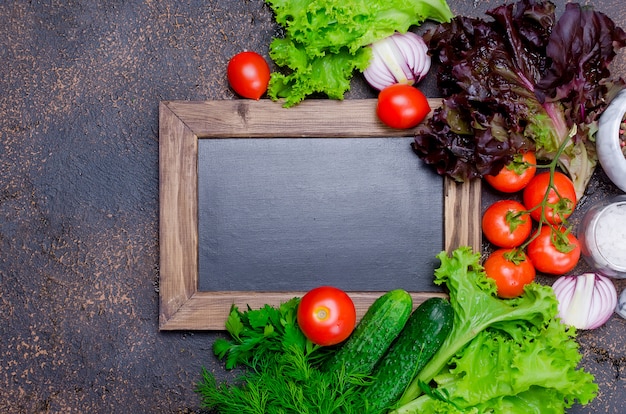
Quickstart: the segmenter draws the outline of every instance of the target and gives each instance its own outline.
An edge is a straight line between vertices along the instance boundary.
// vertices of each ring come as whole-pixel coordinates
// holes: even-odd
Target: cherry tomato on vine
[[[297,322],[306,337],[314,343],[323,346],[328,346],[337,344],[348,338],[356,326],[356,311],[353,301],[343,290],[330,286],[321,286],[308,291],[301,299],[297,311]]]
[[[392,128],[399,129],[405,129],[415,127],[430,113],[431,109],[427,99],[423,93],[415,87],[407,84],[394,84],[385,88],[379,93],[376,112],[379,118],[383,123]]]
[[[499,200],[488,207],[484,213],[482,219],[482,229],[485,236],[491,243],[499,247],[510,248],[520,246],[530,235],[532,228],[532,221],[524,206],[520,202],[513,200]]]
[[[266,92],[270,77],[270,69],[268,63],[262,56],[255,52],[249,51],[245,51],[237,54],[230,59],[227,68],[227,77],[230,85],[236,93],[245,98],[258,100]]]
[[[508,193],[518,192],[524,188],[536,174],[536,157],[534,152],[530,151],[526,151],[515,156],[513,161],[501,169],[499,173],[495,175],[488,175],[484,176],[485,180],[495,189],[501,192]]]
[[[536,274],[535,269],[531,260],[523,251],[516,249],[498,249],[492,253],[485,261],[483,265],[486,275],[496,282],[498,296],[502,298],[512,298],[517,297],[523,294],[525,286],[534,281]]]
[[[576,237],[564,228],[554,228],[551,226],[543,225],[537,237],[530,242],[527,248],[527,253],[538,272],[560,276],[574,269],[579,260],[581,252],[580,243]]]
[[[549,189],[549,191],[546,202],[543,206],[546,221],[551,224],[560,224],[573,213],[577,200],[575,188],[571,179],[563,173],[556,171],[553,177],[552,188],[549,188],[550,180],[550,173],[547,171],[537,174],[533,178],[525,188],[523,194],[523,203],[530,212],[532,218],[537,221],[541,221],[542,211],[542,204]]]

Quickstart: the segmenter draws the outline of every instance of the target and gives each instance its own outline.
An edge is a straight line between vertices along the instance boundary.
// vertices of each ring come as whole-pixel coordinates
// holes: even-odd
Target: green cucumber
[[[372,373],[373,381],[364,391],[364,397],[367,403],[368,413],[374,414],[382,413],[391,408],[399,400],[407,386],[439,349],[452,329],[454,315],[452,307],[446,299],[435,297],[426,300],[414,311],[402,331],[376,366]]]
[[[342,346],[326,360],[321,369],[329,372],[335,370],[344,369],[348,372],[355,373],[369,374],[379,360],[385,353],[393,341],[404,327],[411,314],[413,306],[412,298],[406,290],[396,289],[385,293],[374,301],[356,327],[354,331]]]

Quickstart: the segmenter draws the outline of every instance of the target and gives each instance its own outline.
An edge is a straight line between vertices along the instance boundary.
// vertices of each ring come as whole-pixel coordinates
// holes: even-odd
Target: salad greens
[[[533,283],[526,286],[524,294],[518,298],[503,300],[497,297],[495,283],[487,277],[480,263],[480,255],[463,246],[448,256],[444,251],[438,255],[442,265],[435,271],[435,283],[447,285],[455,316],[453,330],[437,353],[417,376],[401,398],[394,413],[435,412],[487,412],[526,413],[530,412],[561,413],[577,401],[585,405],[594,398],[598,388],[592,375],[577,367],[581,359],[577,344],[574,339],[575,332],[557,319],[558,303],[551,287]],[[426,394],[419,396],[423,388]],[[431,390],[431,380],[435,385]]]
[[[453,17],[446,0],[265,0],[274,12],[276,21],[284,30],[284,37],[275,37],[270,46],[270,56],[277,65],[284,68],[284,73],[272,73],[267,94],[273,99],[285,98],[285,106],[293,106],[311,94],[322,93],[333,99],[342,99],[345,92],[349,90],[351,77],[355,70],[362,71],[368,66],[371,58],[371,50],[365,46],[398,32],[405,33],[411,27],[429,19],[439,22],[449,21]]]
[[[604,14],[593,10],[592,6],[568,3],[563,14],[557,20],[554,3],[547,1],[521,0],[515,3],[505,4],[486,12],[493,20],[457,16],[451,22],[441,24],[428,35],[429,46],[441,63],[437,76],[438,84],[445,97],[442,107],[436,110],[428,124],[416,134],[413,150],[427,163],[436,166],[438,172],[459,181],[463,181],[496,173],[520,151],[534,149],[538,158],[553,159],[557,150],[566,140],[571,140],[559,158],[559,163],[574,182],[579,198],[583,193],[597,162],[595,139],[598,118],[613,97],[624,85],[623,79],[610,79],[609,65],[620,48],[626,46],[626,33]]]
[[[417,375],[394,407],[393,414],[426,413],[561,413],[576,403],[587,404],[596,396],[598,389],[593,376],[578,366],[582,358],[575,337],[576,330],[558,320],[558,302],[551,287],[535,283],[527,285],[522,296],[512,299],[499,299],[495,282],[487,277],[480,263],[480,254],[462,246],[449,255],[442,251],[438,256],[441,264],[435,271],[435,284],[446,285],[454,312],[453,330],[430,361]],[[236,381],[218,384],[213,374],[204,368],[196,389],[201,398],[202,407],[225,413],[368,413],[368,407],[362,393],[377,379],[364,372],[348,372],[344,369],[326,371],[319,368],[324,359],[336,351],[337,347],[318,347],[309,342],[299,330],[295,317],[299,299],[295,298],[277,307],[267,306],[257,310],[240,311],[234,306],[226,324],[232,340],[220,339],[214,343],[214,353],[231,368],[244,367],[243,372]]]
[[[246,367],[244,371],[235,382],[218,384],[213,374],[203,367],[201,380],[196,387],[203,408],[214,409],[223,414],[259,413],[317,413],[360,414],[365,412],[360,392],[369,381],[366,376],[356,372],[349,373],[344,370],[325,372],[317,368],[323,359],[333,349],[316,345],[306,338],[298,326],[296,318],[300,298],[294,298],[276,307],[266,305],[259,309],[241,311],[233,305],[225,325],[231,339],[219,338],[213,344],[214,354],[220,359],[225,359],[226,368]]]

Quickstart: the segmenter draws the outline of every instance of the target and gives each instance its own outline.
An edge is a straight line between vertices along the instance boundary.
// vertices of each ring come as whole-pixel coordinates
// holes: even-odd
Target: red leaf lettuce
[[[568,3],[562,16],[557,20],[554,3],[547,1],[523,0],[516,3],[500,5],[486,13],[492,20],[457,16],[450,22],[441,24],[426,36],[432,52],[440,60],[437,75],[438,86],[445,97],[442,105],[416,134],[413,148],[419,157],[436,168],[438,173],[462,182],[497,172],[521,150],[536,150],[538,157],[552,159],[560,146],[571,137],[559,159],[559,165],[573,178],[579,197],[586,186],[597,161],[594,138],[598,118],[611,99],[624,85],[623,79],[610,79],[609,66],[618,49],[626,45],[626,33],[604,14],[576,3]]]

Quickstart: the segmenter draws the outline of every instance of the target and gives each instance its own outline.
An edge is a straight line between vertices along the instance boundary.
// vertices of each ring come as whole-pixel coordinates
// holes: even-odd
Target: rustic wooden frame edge
[[[283,108],[280,103],[267,100],[179,101],[164,101],[159,103],[159,167],[160,239],[159,330],[223,330],[225,320],[232,305],[257,308],[267,303],[277,304],[301,295],[305,292],[248,292],[238,291],[206,292],[198,290],[198,200],[197,164],[198,138],[263,137],[279,136],[296,138],[317,137],[340,138],[349,137],[411,136],[411,132],[388,129],[374,117],[375,99],[338,101],[326,100],[308,100],[293,108]],[[480,221],[480,180],[460,184],[446,179],[444,185],[444,247],[447,252],[464,244],[480,251],[481,240]],[[382,292],[349,292],[355,303],[359,318]],[[429,297],[442,295],[430,292],[411,292],[416,306]],[[440,105],[440,100],[430,99],[431,108]],[[339,124],[342,133],[338,137],[337,128]]]

